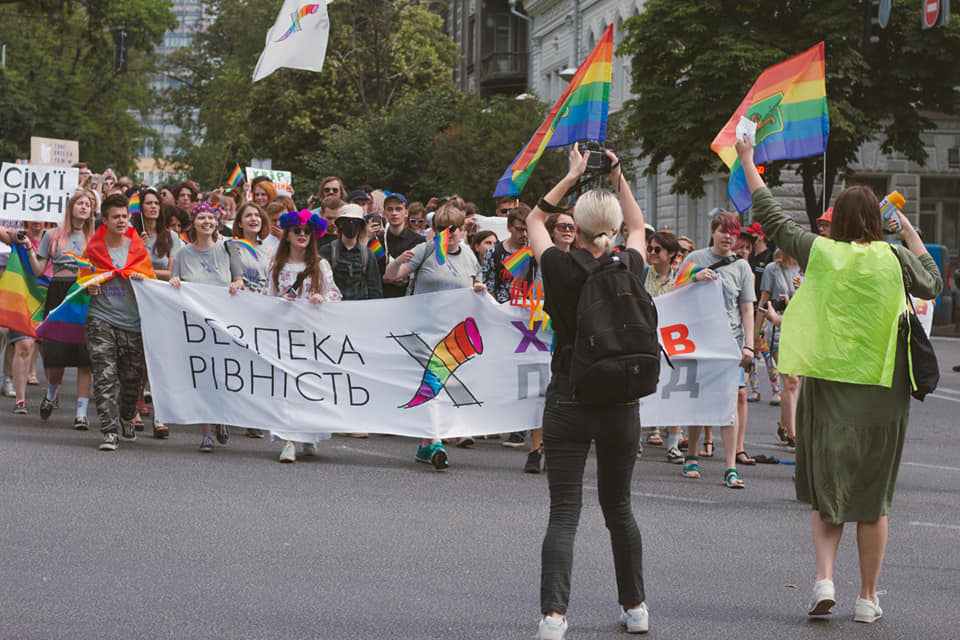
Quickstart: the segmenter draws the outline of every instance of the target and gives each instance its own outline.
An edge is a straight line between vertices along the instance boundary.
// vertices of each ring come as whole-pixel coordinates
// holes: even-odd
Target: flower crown
[[[206,201],[203,201],[194,206],[190,213],[191,219],[196,217],[200,213],[206,212],[211,213],[219,220],[222,220],[223,212],[220,208],[213,205]]]
[[[325,234],[329,223],[317,213],[312,213],[306,209],[298,211],[287,212],[279,217],[279,224],[282,229],[303,225],[307,225],[313,228],[315,237],[320,238]]]

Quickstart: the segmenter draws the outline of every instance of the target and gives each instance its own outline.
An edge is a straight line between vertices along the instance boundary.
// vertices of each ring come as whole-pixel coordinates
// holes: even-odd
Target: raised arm
[[[585,171],[589,152],[581,154],[575,143],[571,148],[569,156],[569,166],[568,173],[541,199],[547,207],[556,207],[569,190],[574,186]],[[539,201],[527,218],[528,239],[535,258],[539,263],[544,252],[554,245],[545,225],[546,216],[548,212],[542,209]]]

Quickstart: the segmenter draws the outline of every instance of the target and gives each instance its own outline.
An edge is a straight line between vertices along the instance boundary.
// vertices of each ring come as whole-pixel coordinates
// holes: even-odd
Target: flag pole
[[[823,174],[822,197],[821,195],[822,203],[821,212],[822,216],[826,211],[827,207],[827,196],[826,192],[827,174],[827,165],[826,146],[823,155]]]

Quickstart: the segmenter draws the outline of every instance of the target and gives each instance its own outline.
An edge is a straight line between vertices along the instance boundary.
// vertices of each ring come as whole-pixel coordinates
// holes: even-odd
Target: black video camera
[[[612,160],[605,154],[606,150],[600,142],[588,140],[578,143],[578,150],[582,155],[589,151],[590,155],[587,161],[587,165],[584,174],[584,178],[592,178],[601,177],[608,174],[611,170],[612,166]]]
[[[777,299],[770,299],[769,304],[776,313],[782,314],[785,310],[788,303],[787,300],[781,298]]]

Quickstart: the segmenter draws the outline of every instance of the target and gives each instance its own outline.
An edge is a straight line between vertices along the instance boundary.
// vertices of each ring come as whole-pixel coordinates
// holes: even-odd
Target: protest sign
[[[496,216],[476,216],[477,231],[483,231],[490,230],[494,232],[499,240],[504,240],[510,238],[510,233],[507,226],[507,218]]]
[[[296,429],[304,433],[365,431],[423,438],[441,438],[501,432],[539,423],[543,395],[549,382],[551,333],[537,320],[531,330],[528,310],[495,303],[489,295],[465,289],[401,298],[312,305],[304,300],[293,302],[243,291],[232,297],[225,288],[185,283],[177,290],[164,281],[134,281],[157,420],[176,424],[227,423],[243,427]],[[679,372],[676,382],[668,366],[663,369],[660,389],[640,406],[643,424],[723,424],[732,417],[737,381],[737,351],[727,325],[718,282],[687,287],[671,300],[680,310],[667,312],[669,341]],[[688,306],[691,302],[713,304],[719,313]],[[676,322],[684,307],[690,321]],[[680,364],[702,358],[704,364]]]
[[[245,170],[245,176],[248,184],[247,199],[252,202],[253,198],[252,193],[249,189],[249,185],[253,179],[261,176],[265,176],[270,178],[278,194],[291,196],[293,195],[292,178],[292,172],[286,171],[248,167]]]
[[[61,223],[69,200],[77,189],[80,172],[76,168],[51,166],[14,164],[4,162],[0,168],[0,217],[9,219]]]
[[[32,136],[30,139],[31,151],[30,164],[69,167],[79,161],[79,146],[77,141],[38,137]]]
[[[916,314],[929,338],[932,330],[933,316],[935,306],[934,301],[927,301],[911,296]]]

